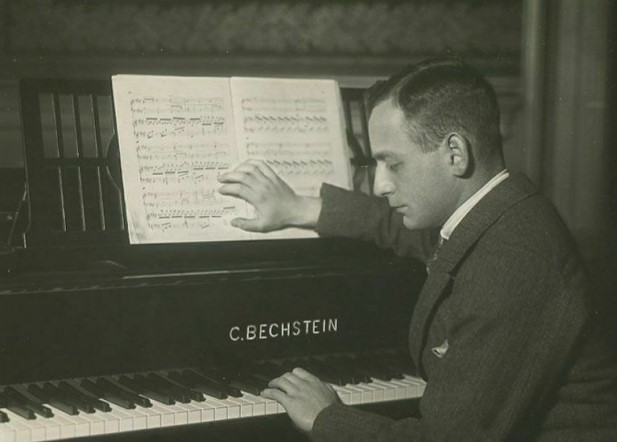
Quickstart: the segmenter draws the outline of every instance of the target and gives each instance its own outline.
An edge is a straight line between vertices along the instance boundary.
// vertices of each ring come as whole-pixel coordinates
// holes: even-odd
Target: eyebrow
[[[398,158],[399,154],[389,151],[383,151],[377,153],[373,155],[373,159],[378,160],[383,160],[392,157]]]

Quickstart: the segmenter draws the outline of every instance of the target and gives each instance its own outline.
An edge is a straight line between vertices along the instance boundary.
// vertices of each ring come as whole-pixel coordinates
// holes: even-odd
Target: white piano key
[[[362,384],[349,384],[347,386],[360,392],[361,397],[360,402],[362,404],[368,403],[372,403],[373,401],[373,389],[369,387],[361,385]]]
[[[16,434],[17,430],[13,424],[9,422],[5,422],[0,425],[0,442],[16,442]],[[4,411],[6,410],[1,410]]]
[[[252,403],[252,416],[260,416],[265,415],[265,399],[262,398],[249,393],[244,393],[242,398]]]
[[[112,407],[111,411],[103,413],[104,417],[104,434],[112,434],[120,432],[120,416],[116,414],[115,409]]]
[[[409,375],[404,375],[404,381],[405,381],[414,385],[415,385],[415,392],[417,396],[417,397],[421,397],[423,393],[426,386],[426,382],[423,380],[419,378]]]
[[[120,407],[116,407],[107,413],[112,413],[114,417],[116,417],[118,421],[119,427],[119,432],[129,431],[133,430],[133,411],[136,409],[127,410]]]
[[[159,413],[155,411],[150,408],[142,407],[138,407],[132,411],[137,415],[141,415],[145,416],[146,420],[146,426],[148,429],[157,428],[161,428],[161,417]]]
[[[76,437],[76,424],[67,418],[67,414],[57,412],[57,410],[52,407],[50,408],[54,414],[53,421],[59,425],[60,429],[60,439],[70,439]]]
[[[226,399],[220,399],[208,398],[207,400],[209,404],[215,407],[215,421],[239,418],[240,416],[240,408],[238,404],[230,402]]]
[[[60,439],[60,425],[56,422],[54,417],[49,418],[45,418],[38,415],[35,420],[27,420],[20,416],[14,418],[29,426],[31,431],[30,440],[34,442],[38,441],[55,440]],[[11,415],[7,413],[12,422],[14,419]]]
[[[238,405],[240,409],[240,417],[242,418],[247,417],[251,417],[253,414],[253,408],[252,404],[241,397],[231,397],[231,396],[224,400],[226,401]]]
[[[186,411],[187,415],[187,424],[192,424],[201,422],[201,410],[194,404],[201,403],[196,401],[192,401],[191,403],[185,404],[178,403],[175,405]]]
[[[132,418],[133,422],[133,430],[135,431],[140,430],[144,430],[148,428],[148,416],[142,412],[143,408],[138,406],[135,410],[131,410],[130,414]]]
[[[79,415],[70,415],[54,407],[50,406],[48,407],[52,410],[55,416],[64,418],[69,421],[73,423],[75,430],[75,437],[84,437],[90,435],[90,423],[85,419]]]
[[[25,419],[9,410],[5,410],[5,412],[9,418],[11,424],[15,429],[15,438],[16,442],[31,442],[31,427],[24,424]]]
[[[373,401],[376,402],[381,402],[385,400],[385,387],[379,385],[372,382],[368,383],[361,383],[360,385],[366,386],[372,388],[373,390]]]
[[[343,389],[349,393],[349,404],[351,405],[360,404],[362,401],[362,392],[359,390],[350,385],[346,385],[339,388]]]
[[[278,404],[279,403],[271,399],[261,398],[264,400],[265,406],[265,413],[266,415],[277,414],[285,411],[284,410],[279,410]]]
[[[80,413],[80,415],[89,422],[90,426],[90,436],[106,434],[105,430],[106,426],[104,415],[105,413],[98,411],[93,412],[95,413]]]
[[[17,420],[27,426],[30,430],[30,435],[29,440],[33,442],[38,442],[46,440],[46,425],[42,422],[45,418],[39,418],[39,416],[33,420],[29,420],[15,414],[16,413],[11,414],[7,413],[11,421]]]
[[[349,405],[352,403],[352,392],[348,389],[342,386],[334,385],[332,383],[331,387],[332,386],[339,397],[344,404]]]
[[[396,399],[405,399],[409,397],[410,397],[411,393],[410,389],[412,388],[410,385],[398,379],[394,379],[389,381],[391,384],[397,387],[396,392]]]
[[[376,385],[380,386],[384,388],[384,400],[387,401],[395,400],[396,398],[396,386],[393,385],[385,381],[378,379],[373,379],[372,383]]]
[[[163,409],[168,411],[173,414],[173,425],[175,426],[182,425],[186,425],[188,422],[188,412],[182,407],[183,403],[177,402],[173,405],[169,405],[158,403],[156,404],[157,408]]]
[[[174,426],[175,420],[174,412],[167,409],[161,404],[156,402],[152,402],[152,407],[147,408],[159,414],[160,418],[160,426],[165,427]]]
[[[61,427],[55,417],[50,418],[41,418],[40,420],[45,426],[45,440],[49,441],[53,440],[57,440],[61,438]]]
[[[199,402],[192,404],[201,411],[201,415],[200,422],[211,422],[215,420],[215,407],[209,402],[210,400],[207,396],[205,402]]]

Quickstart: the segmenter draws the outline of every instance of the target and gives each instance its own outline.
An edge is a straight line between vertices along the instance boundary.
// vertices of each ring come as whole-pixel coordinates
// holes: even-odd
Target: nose
[[[373,191],[374,195],[382,197],[388,196],[394,192],[395,187],[388,175],[387,171],[385,169],[385,165],[378,162],[375,172],[373,187]]]

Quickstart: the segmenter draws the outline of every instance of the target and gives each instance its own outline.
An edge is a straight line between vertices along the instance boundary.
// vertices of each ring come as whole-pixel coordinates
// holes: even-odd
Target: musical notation
[[[254,112],[298,112],[317,112],[322,113],[326,111],[327,107],[327,103],[325,99],[321,99],[309,97],[301,98],[275,98],[253,97],[246,97],[241,100],[241,107],[243,111]]]
[[[131,95],[130,106],[132,131],[135,141],[137,181],[142,206],[147,227],[154,235],[180,231],[193,232],[228,225],[231,216],[237,216],[238,209],[217,192],[219,175],[229,170],[237,160],[226,136],[230,126],[222,97],[211,97],[191,98],[179,96],[161,97],[146,95]]]
[[[250,142],[246,143],[246,150],[249,157],[282,158],[296,157],[299,155],[312,156],[310,157],[321,158],[330,156],[332,151],[332,144],[326,141],[310,142],[286,142]]]
[[[202,100],[176,97],[158,99],[150,97],[134,98],[130,101],[130,108],[133,115],[132,122],[133,131],[137,139],[144,138],[150,139],[154,138],[177,137],[191,137],[223,134],[227,133],[227,127],[222,100],[217,98]]]
[[[278,133],[293,132],[305,133],[308,132],[328,132],[328,122],[325,117],[317,116],[287,115],[272,115],[254,114],[256,115],[244,117],[244,127],[247,132],[274,132]]]

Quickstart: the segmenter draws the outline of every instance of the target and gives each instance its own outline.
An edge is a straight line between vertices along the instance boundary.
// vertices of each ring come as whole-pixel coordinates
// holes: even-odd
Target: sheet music
[[[264,159],[296,192],[306,195],[317,196],[322,183],[326,182],[345,188],[351,188],[350,173],[343,128],[342,114],[337,83],[332,80],[244,78],[233,77],[231,81],[232,99],[234,107],[238,152],[241,157]]]
[[[143,243],[178,242],[233,239],[237,237],[237,230],[229,225],[229,220],[246,211],[244,204],[235,199],[221,196],[217,191],[219,184],[216,177],[238,163],[228,79],[143,76],[113,76],[113,87],[130,242]]]
[[[324,181],[347,189],[351,189],[351,175],[343,128],[343,116],[340,104],[340,94],[337,83],[331,80],[245,78],[233,77],[231,81],[232,100],[235,112],[236,138],[240,157],[263,159],[299,194],[317,196]],[[288,229],[287,234],[291,235],[316,236],[313,232],[302,231],[298,229]]]
[[[252,207],[240,200],[219,195],[217,176],[231,169],[245,158],[263,158],[299,193],[316,195],[323,181],[350,188],[350,175],[341,136],[342,132],[336,83],[332,81],[237,79],[230,80],[226,78],[119,75],[112,78],[129,234],[131,244],[148,243],[218,241],[316,236],[313,232],[297,229],[261,234],[245,232],[230,225],[231,218],[253,216]]]

